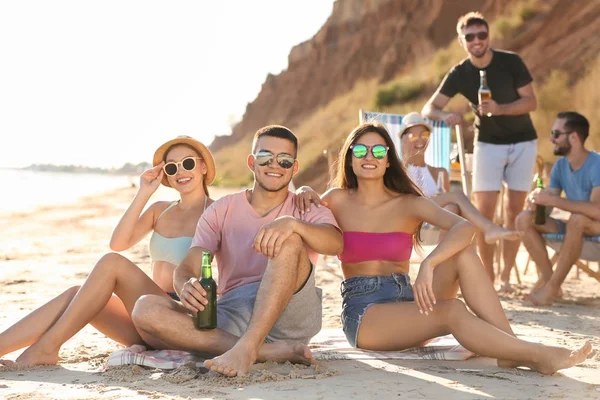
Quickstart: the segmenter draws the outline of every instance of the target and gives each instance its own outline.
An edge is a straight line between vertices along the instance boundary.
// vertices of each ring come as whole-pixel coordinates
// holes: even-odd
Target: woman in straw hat
[[[154,154],[152,169],[146,171],[141,175],[139,190],[113,232],[109,247],[114,251],[123,251],[130,248],[142,240],[148,233],[152,232],[149,249],[152,262],[152,279],[123,255],[115,253],[105,254],[93,268],[83,285],[70,288],[33,312],[0,334],[0,356],[24,347],[29,346],[16,360],[17,364],[28,365],[55,364],[59,361],[58,352],[63,343],[89,323],[107,336],[127,346],[144,342],[132,323],[131,314],[137,300],[143,295],[150,294],[175,297],[173,290],[173,270],[185,256],[190,246],[197,222],[206,207],[212,203],[207,186],[213,182],[215,174],[215,164],[211,153],[205,145],[191,137],[180,136],[161,145]],[[176,190],[180,196],[179,200],[172,202],[158,201],[143,211],[149,199],[161,183]]]
[[[526,366],[547,375],[583,362],[592,349],[589,341],[575,351],[561,347],[553,347],[518,339],[513,333],[497,295],[471,243],[476,231],[474,226],[462,218],[443,209],[427,198],[408,175],[399,158],[386,128],[378,123],[366,123],[358,126],[350,133],[340,151],[334,187],[321,196],[334,215],[343,232],[344,248],[339,256],[344,279],[341,285],[343,330],[349,343],[354,347],[378,351],[398,351],[422,345],[431,339],[451,333],[467,349],[477,354],[497,359],[499,366],[509,367]],[[409,273],[412,248],[424,221],[450,232],[422,262],[413,286],[410,281]],[[465,303],[456,298],[459,284]],[[302,209],[304,201],[298,200],[297,204]]]

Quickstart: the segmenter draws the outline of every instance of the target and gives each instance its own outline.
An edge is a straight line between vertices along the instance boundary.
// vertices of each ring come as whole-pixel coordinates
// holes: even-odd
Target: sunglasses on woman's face
[[[178,162],[170,162],[166,163],[163,167],[164,172],[169,176],[174,176],[177,172],[180,164],[184,170],[191,171],[196,167],[196,160],[203,160],[199,157],[187,157],[182,160]]]
[[[370,150],[374,158],[379,159],[383,159],[387,154],[389,147],[380,144],[372,146],[367,146],[363,144],[356,144],[350,146],[350,148],[354,157],[360,159],[365,158]]]
[[[280,167],[286,169],[290,169],[294,164],[295,158],[289,154],[285,153],[280,153],[275,156],[274,154],[268,151],[259,151],[257,154],[253,155],[257,164],[260,166],[266,166],[270,164],[275,158]]]
[[[461,36],[467,41],[465,42],[472,42],[475,38],[476,37],[480,40],[482,41],[487,39],[489,34],[487,31],[481,31],[479,32],[465,34]]]

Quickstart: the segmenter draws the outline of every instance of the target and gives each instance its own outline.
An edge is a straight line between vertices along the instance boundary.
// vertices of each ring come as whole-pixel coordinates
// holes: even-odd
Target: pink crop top
[[[344,246],[342,253],[337,257],[344,263],[355,263],[378,260],[385,261],[406,261],[410,259],[413,245],[413,235],[408,233],[400,232],[375,233],[369,232],[343,232]]]

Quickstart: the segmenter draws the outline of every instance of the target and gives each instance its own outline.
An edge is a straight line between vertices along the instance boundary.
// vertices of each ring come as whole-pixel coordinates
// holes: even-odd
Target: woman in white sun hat
[[[495,224],[482,215],[462,192],[450,192],[448,171],[444,168],[437,168],[425,163],[425,152],[429,144],[429,138],[433,131],[431,125],[418,112],[411,112],[403,118],[399,134],[402,153],[402,159],[410,175],[426,196],[442,207],[454,213],[463,217],[484,233],[486,242],[491,243],[501,239],[514,240],[519,239],[519,232],[511,231]]]
[[[0,356],[29,346],[16,360],[16,364],[27,365],[56,364],[59,360],[59,348],[71,337],[89,323],[107,336],[125,345],[144,344],[131,319],[131,314],[136,301],[142,296],[148,294],[176,297],[173,288],[173,270],[186,255],[191,243],[198,220],[208,205],[214,202],[209,198],[208,187],[215,178],[215,163],[212,155],[204,144],[188,136],[180,136],[161,145],[156,151],[153,158],[153,168],[141,174],[139,190],[114,230],[110,242],[110,248],[114,251],[124,251],[135,245],[152,232],[149,248],[152,261],[152,278],[128,259],[117,253],[106,254],[96,264],[82,285],[70,288],[10,327],[0,334]],[[157,201],[143,211],[152,195],[161,183],[176,190],[179,194],[179,199],[173,202]],[[12,362],[0,360],[0,364],[8,364]]]

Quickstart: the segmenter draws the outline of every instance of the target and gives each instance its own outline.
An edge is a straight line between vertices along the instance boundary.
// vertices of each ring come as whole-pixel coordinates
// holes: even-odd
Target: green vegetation
[[[423,92],[425,85],[421,80],[410,77],[403,77],[398,80],[393,81],[383,86],[377,91],[375,103],[375,108],[380,109],[399,103],[403,103],[415,99]]]
[[[515,35],[525,22],[532,19],[542,11],[541,7],[536,1],[526,1],[517,4],[513,9],[511,13],[497,17],[491,25],[490,29],[493,36],[502,39],[510,38]]]

